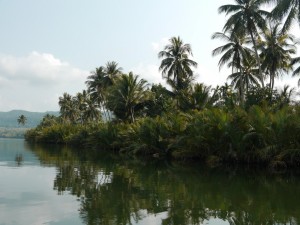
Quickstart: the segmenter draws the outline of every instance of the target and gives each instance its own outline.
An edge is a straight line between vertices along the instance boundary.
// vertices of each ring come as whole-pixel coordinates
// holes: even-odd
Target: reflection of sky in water
[[[78,214],[78,209],[79,205],[74,196],[67,195],[63,196],[58,196],[54,190],[53,192],[53,182],[55,175],[55,168],[27,167],[22,167],[22,169],[15,169],[4,167],[0,168],[0,178],[1,182],[0,191],[0,212],[1,224],[13,225],[34,224],[81,224]]]
[[[1,183],[0,188],[0,225],[39,225],[43,224],[56,225],[83,224],[78,214],[79,203],[74,196],[69,195],[59,196],[57,194],[53,189],[53,183],[56,173],[55,168],[49,168],[41,167],[39,162],[34,154],[24,149],[24,140],[12,140],[0,139],[0,179]],[[15,158],[17,154],[22,154],[22,162],[20,167],[18,167]]]

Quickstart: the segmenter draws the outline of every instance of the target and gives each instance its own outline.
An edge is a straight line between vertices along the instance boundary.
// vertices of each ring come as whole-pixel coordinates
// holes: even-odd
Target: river
[[[113,225],[137,224],[146,225],[173,225],[206,224],[211,225],[240,224],[300,224],[300,173],[293,171],[270,171],[257,168],[224,167],[206,168],[196,163],[185,164],[158,160],[151,160],[129,159],[90,150],[86,151],[71,149],[66,147],[31,145],[19,139],[0,139],[0,225],[39,225],[43,224],[56,225],[98,224]]]

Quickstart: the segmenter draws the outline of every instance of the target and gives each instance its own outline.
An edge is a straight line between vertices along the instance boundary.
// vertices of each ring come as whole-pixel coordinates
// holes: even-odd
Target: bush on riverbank
[[[253,106],[247,111],[237,107],[232,110],[217,108],[207,109],[200,111],[195,110],[187,113],[172,113],[152,118],[141,118],[133,123],[115,123],[111,122],[85,125],[76,124],[76,125],[56,123],[51,126],[41,127],[29,130],[25,135],[26,141],[35,142],[73,144],[85,146],[87,150],[91,148],[128,154],[138,154],[160,156],[168,156],[179,159],[200,159],[211,163],[222,162],[234,162],[267,164],[274,167],[283,167],[300,164],[300,107],[290,106],[274,111],[267,107]]]

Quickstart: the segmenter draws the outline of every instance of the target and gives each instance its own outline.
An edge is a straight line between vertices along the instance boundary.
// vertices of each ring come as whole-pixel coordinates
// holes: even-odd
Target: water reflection
[[[53,148],[49,149],[36,146],[31,147],[44,165],[55,165],[57,169],[57,174],[54,181],[54,188],[59,195],[70,193],[76,196],[80,202],[79,212],[84,224],[105,224],[109,225],[118,224],[160,224],[164,225],[207,224],[298,224],[300,220],[300,207],[298,203],[300,198],[298,174],[293,173],[277,174],[271,174],[258,170],[249,169],[217,168],[209,170],[194,165],[189,167],[167,162],[156,161],[147,163],[137,160],[123,160],[114,156],[102,155],[101,157],[91,150],[88,154],[83,155],[78,151],[70,151],[66,148],[60,149]]]
[[[21,166],[23,161],[23,155],[21,153],[17,153],[15,156],[15,161],[17,166]]]

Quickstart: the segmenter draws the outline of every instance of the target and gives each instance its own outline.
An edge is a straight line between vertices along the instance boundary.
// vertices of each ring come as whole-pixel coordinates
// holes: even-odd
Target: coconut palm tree
[[[265,0],[265,2],[275,2],[276,4],[275,8],[272,10],[271,15],[273,18],[281,21],[284,17],[285,19],[285,21],[282,30],[283,33],[287,32],[291,27],[291,26],[295,20],[298,20],[299,26],[300,24],[300,0]]]
[[[292,69],[291,64],[291,55],[296,53],[296,48],[294,42],[294,37],[287,33],[283,33],[280,29],[280,24],[278,23],[274,25],[270,24],[268,29],[266,29],[261,33],[262,38],[259,42],[258,47],[261,51],[260,55],[262,59],[262,69],[269,75],[270,79],[270,86],[272,92],[274,87],[275,78],[288,72]]]
[[[139,79],[139,76],[135,75],[131,72],[128,74],[123,74],[120,78],[116,80],[116,82],[109,91],[108,96],[107,103],[107,107],[114,113],[117,118],[124,120],[129,120],[133,123],[135,120],[135,112],[137,106],[145,101],[149,98],[149,93],[146,89],[147,85],[146,81],[142,79]]]
[[[232,33],[228,35],[224,33],[216,32],[218,33],[213,34],[212,39],[219,39],[227,41],[228,43],[213,50],[212,55],[215,56],[219,54],[224,53],[219,61],[219,68],[221,69],[224,64],[228,62],[227,66],[232,68],[232,76],[234,76],[241,77],[243,73],[244,67],[241,63],[248,61],[250,57],[251,59],[252,57],[252,50],[245,46],[244,45],[248,43],[249,43],[249,39],[244,36],[238,36],[238,34]],[[241,104],[243,104],[244,96],[244,83],[242,82],[238,82],[234,85],[239,84],[240,86],[238,89],[240,94],[240,98]],[[233,77],[229,78],[233,80]]]
[[[297,65],[295,64],[300,64],[300,57],[297,57],[293,58],[291,62],[292,66]],[[294,70],[292,74],[292,76],[299,76],[300,74],[300,66],[299,66],[295,69]],[[298,81],[298,85],[300,88],[300,77]]]
[[[77,121],[78,117],[78,110],[76,102],[75,104],[75,99],[70,94],[66,93],[64,93],[62,97],[59,97],[59,99],[60,113],[63,120],[64,121],[71,122],[75,123]]]
[[[224,33],[218,32],[217,32],[213,34],[212,39],[218,39],[223,40],[227,42],[226,44],[217,48],[212,51],[212,55],[215,56],[221,54],[223,54],[218,63],[220,70],[227,62],[227,66],[232,68],[232,73],[237,71],[240,69],[242,60],[250,56],[252,52],[248,47],[244,46],[244,44],[248,43],[248,42],[247,38],[238,35],[234,33],[232,33],[228,35]]]
[[[205,108],[205,107],[209,107],[213,105],[214,102],[210,94],[211,92],[211,86],[206,86],[205,84],[201,83],[196,83],[196,84],[192,86],[188,96],[186,96],[189,103],[189,109],[194,109],[201,110]]]
[[[106,93],[108,88],[112,86],[119,76],[121,75],[122,69],[121,67],[118,67],[118,63],[114,61],[110,61],[106,63],[105,67],[102,66],[93,71],[86,82],[87,86],[88,86],[88,90],[91,95],[92,99],[96,101],[98,105],[102,108],[102,111],[106,114],[105,117],[109,119],[110,119],[110,113],[105,106],[106,104]]]
[[[251,38],[253,45],[255,53],[257,65],[259,69],[259,74],[262,86],[264,86],[263,74],[262,72],[260,60],[257,48],[256,40],[259,34],[259,30],[263,30],[267,27],[266,21],[264,17],[269,16],[269,12],[259,9],[264,2],[261,0],[235,0],[236,4],[237,5],[229,4],[219,7],[219,13],[224,13],[231,16],[229,18],[226,22],[223,29],[225,33],[228,31],[232,31],[233,34],[240,35],[245,36],[243,35],[249,34]]]
[[[192,50],[190,44],[184,44],[180,37],[172,37],[169,41],[170,43],[165,46],[164,50],[159,52],[158,57],[162,59],[159,69],[162,73],[163,78],[167,79],[167,83],[173,88],[173,90],[177,92],[184,89],[188,87],[192,79],[194,74],[192,68],[192,67],[197,68],[197,63],[189,58],[192,54]]]
[[[226,78],[231,80],[231,84],[234,88],[238,90],[240,95],[240,102],[242,106],[244,103],[245,96],[245,92],[248,93],[249,89],[250,86],[254,84],[255,86],[259,86],[259,82],[258,81],[260,77],[258,73],[258,69],[256,68],[255,67],[256,63],[254,58],[253,57],[249,57],[247,58],[243,58],[243,60],[239,71],[235,72],[230,75]]]
[[[17,120],[18,124],[20,124],[24,126],[27,120],[26,115],[25,117],[22,113],[22,116],[21,114]]]
[[[101,119],[101,114],[96,104],[90,99],[92,98],[87,98],[85,103],[86,105],[85,109],[83,113],[83,118],[85,122],[97,121],[97,120]]]
[[[113,85],[114,81],[116,80],[118,76],[121,76],[123,68],[122,67],[118,67],[118,63],[117,63],[114,61],[108,61],[106,64],[104,69],[106,77],[105,75],[105,78],[106,86],[110,86]]]
[[[88,80],[84,83],[86,83],[88,88],[88,92],[90,93],[92,99],[96,105],[99,105],[100,109],[104,112],[105,116],[105,117],[109,119],[109,113],[106,108],[105,106],[106,102],[106,91],[109,85],[111,85],[111,82],[106,73],[106,68],[101,66],[101,67],[95,69],[95,71],[92,71],[90,76],[88,76]]]
[[[89,97],[89,96],[86,90],[82,90],[84,91],[81,93],[79,91],[73,99],[73,100],[76,105],[77,110],[78,108],[79,119],[80,117],[80,123],[83,124],[84,122],[84,112],[86,111],[87,107],[87,101]]]

